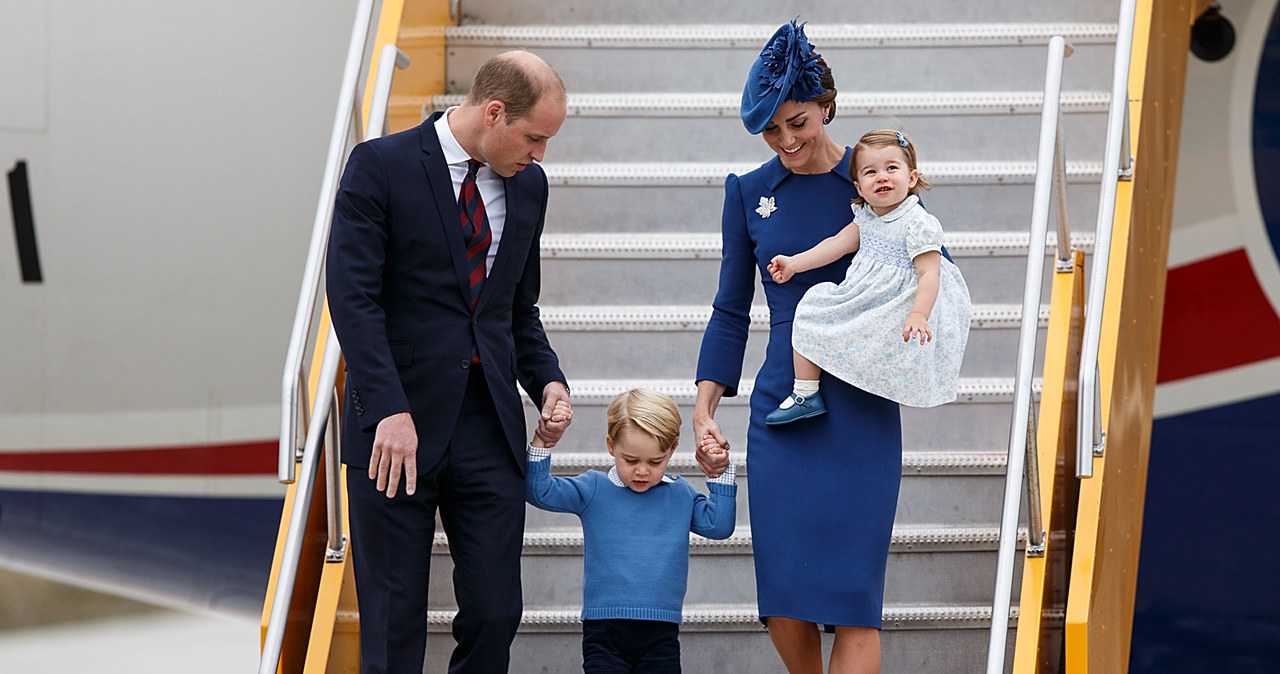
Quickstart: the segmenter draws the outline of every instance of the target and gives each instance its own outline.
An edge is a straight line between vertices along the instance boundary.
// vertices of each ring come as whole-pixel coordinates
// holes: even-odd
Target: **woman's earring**
[[[824,117],[823,122],[824,125],[828,125],[830,123],[831,119],[828,115],[827,117]]]

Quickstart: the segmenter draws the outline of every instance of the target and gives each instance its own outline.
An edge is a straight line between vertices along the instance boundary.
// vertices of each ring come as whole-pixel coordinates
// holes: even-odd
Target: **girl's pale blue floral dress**
[[[860,227],[860,247],[841,283],[819,283],[808,290],[796,308],[792,339],[794,349],[828,373],[866,391],[909,406],[932,407],[954,400],[972,313],[969,291],[958,268],[943,256],[938,296],[928,321],[934,339],[921,345],[917,339],[905,343],[901,331],[915,301],[918,279],[912,259],[923,252],[942,250],[943,234],[939,221],[924,210],[914,194],[889,213],[879,217],[866,204],[853,206],[855,223]]]

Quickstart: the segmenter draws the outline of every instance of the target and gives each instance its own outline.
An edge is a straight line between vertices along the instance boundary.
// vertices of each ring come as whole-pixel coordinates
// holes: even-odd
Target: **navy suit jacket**
[[[543,388],[551,381],[566,381],[544,332],[536,305],[540,289],[539,239],[544,225],[548,187],[544,172],[536,163],[504,180],[507,214],[495,261],[472,311],[457,197],[433,124],[440,112],[416,128],[356,145],[349,158],[336,200],[327,260],[326,283],[330,313],[346,361],[347,381],[341,457],[349,466],[368,467],[377,422],[391,415],[410,411],[418,433],[417,462],[420,474],[437,463],[459,423],[459,414],[473,353],[479,352],[492,397],[516,463],[523,469],[527,442],[522,401],[515,387],[518,382],[540,406]]]

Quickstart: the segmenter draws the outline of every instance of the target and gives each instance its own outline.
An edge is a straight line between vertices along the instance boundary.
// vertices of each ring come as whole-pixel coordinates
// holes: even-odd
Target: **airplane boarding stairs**
[[[852,144],[865,129],[901,124],[919,143],[923,171],[935,186],[923,199],[944,225],[949,250],[968,282],[976,308],[958,401],[934,410],[903,409],[903,478],[886,582],[882,672],[974,672],[985,662],[1013,385],[1047,39],[1059,33],[1076,47],[1064,73],[1065,136],[1069,139],[1067,211],[1075,227],[1072,245],[1090,252],[1097,202],[1116,14],[1113,3],[1005,3],[891,3],[891,12],[856,3],[807,3],[808,34],[832,67],[840,90],[839,111],[828,130],[839,143]],[[604,407],[614,394],[636,385],[668,392],[680,403],[686,431],[670,469],[700,484],[690,427],[698,346],[716,287],[724,175],[749,170],[772,156],[762,140],[746,135],[737,119],[737,102],[746,67],[783,17],[774,2],[516,3],[483,0],[462,3],[462,25],[445,31],[449,95],[432,98],[433,109],[456,103],[482,60],[512,47],[534,50],[560,72],[570,92],[568,119],[547,153],[545,166],[552,188],[543,247],[542,318],[573,387],[575,422],[553,454],[553,472],[564,476],[611,465],[604,447]],[[740,397],[723,400],[716,418],[729,436],[740,477],[738,531],[727,542],[694,538],[682,638],[686,672],[777,672],[782,668],[755,614],[748,507],[750,481],[744,463],[748,395],[767,340],[767,310],[755,309]],[[526,613],[512,655],[512,672],[580,672],[581,530],[575,517],[529,509],[523,563]],[[427,671],[444,671],[452,641],[448,633],[453,604],[447,540],[439,533],[433,559]],[[1040,311],[1041,350],[1047,306]],[[1012,660],[1014,618],[1007,650]]]
[[[801,2],[784,10],[761,0],[651,0],[643,3],[462,1],[460,25],[443,30],[443,42],[432,47],[433,30],[399,30],[399,45],[415,59],[438,47],[446,94],[411,102],[392,88],[392,118],[415,106],[428,111],[458,102],[476,70],[488,55],[519,47],[535,51],[561,73],[569,90],[569,118],[550,145],[544,166],[552,187],[543,244],[542,319],[573,388],[575,421],[552,457],[553,472],[570,475],[611,465],[604,444],[606,403],[618,392],[637,385],[669,392],[680,404],[686,429],[670,469],[702,486],[693,460],[691,424],[696,356],[716,288],[723,181],[728,172],[744,173],[773,156],[761,139],[749,136],[736,118],[743,76],[772,30],[798,12],[840,87],[839,110],[828,131],[839,143],[851,144],[868,128],[902,125],[920,146],[921,168],[935,188],[922,196],[947,232],[946,246],[965,276],[976,306],[958,401],[930,410],[903,408],[904,455],[902,481],[885,589],[882,672],[978,672],[986,662],[1048,39],[1062,34],[1075,48],[1065,67],[1062,102],[1067,142],[1066,211],[1072,224],[1071,246],[1090,254],[1098,203],[1117,6],[1115,1],[958,3],[938,0],[917,3]],[[756,614],[748,505],[751,476],[745,470],[747,399],[763,356],[769,320],[758,288],[739,397],[722,400],[717,416],[739,469],[738,529],[727,542],[692,537],[689,587],[682,630],[684,671],[746,673],[783,671]],[[523,557],[525,616],[512,649],[512,672],[580,672],[581,529],[575,517],[529,509]],[[306,626],[285,640],[303,644],[306,670],[286,664],[282,671],[350,671],[357,627],[347,554],[340,565],[322,572],[333,578],[301,581],[320,589],[308,648]],[[454,608],[446,536],[437,534],[432,564],[426,672],[446,672]],[[394,42],[386,12],[414,14],[443,2],[384,0],[376,45]],[[1038,350],[1044,349],[1054,234],[1047,245]],[[1016,615],[1009,622],[1006,662],[1012,662]],[[410,69],[395,84],[425,76]],[[299,578],[320,576],[304,566]],[[537,412],[527,405],[530,429]]]

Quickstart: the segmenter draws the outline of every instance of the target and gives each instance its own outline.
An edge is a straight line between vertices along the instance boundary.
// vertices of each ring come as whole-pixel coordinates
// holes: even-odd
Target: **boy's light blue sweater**
[[[735,531],[736,485],[708,481],[709,497],[700,493],[685,479],[662,480],[641,494],[613,483],[607,473],[591,470],[570,479],[550,476],[550,460],[530,451],[527,474],[527,501],[544,510],[578,514],[584,530],[584,567],[582,620],[633,619],[681,623],[683,602],[687,584],[690,531],[712,539],[726,539]]]

